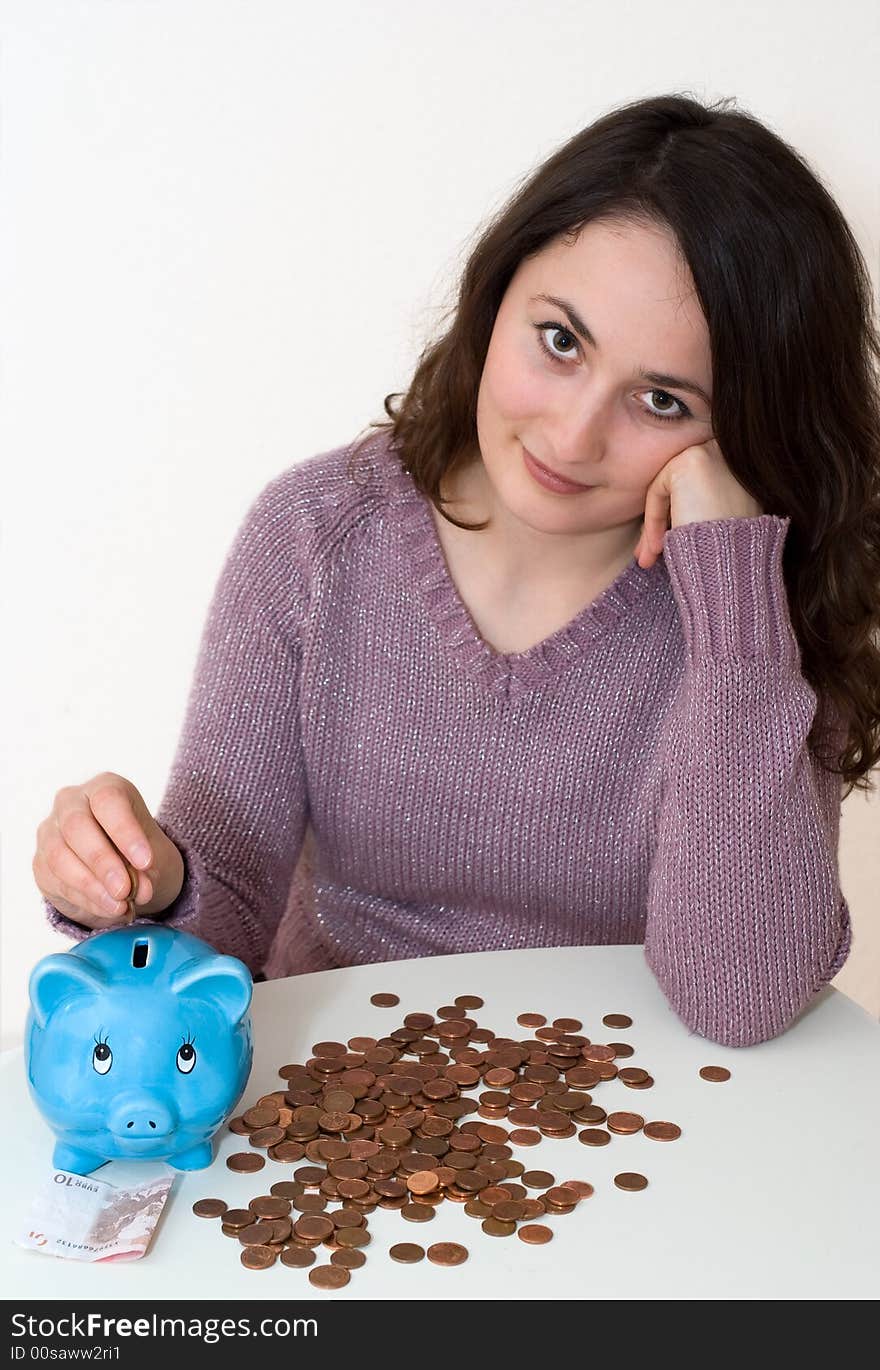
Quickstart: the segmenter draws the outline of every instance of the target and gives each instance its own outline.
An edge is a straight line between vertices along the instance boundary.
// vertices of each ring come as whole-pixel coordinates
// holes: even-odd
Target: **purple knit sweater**
[[[427,502],[402,467],[389,434],[373,434],[348,475],[349,446],[314,455],[272,478],[247,511],[223,567],[207,617],[181,735],[157,821],[184,855],[185,884],[165,918],[273,977],[357,964],[486,949],[644,942],[646,958],[672,1008],[690,1029],[720,1043],[745,1046],[780,1034],[842,965],[850,949],[849,911],[836,872],[842,782],[822,769],[806,745],[818,698],[803,677],[780,564],[789,519],[771,516],[693,522],[667,532],[663,556],[646,571],[634,559],[609,587],[562,628],[525,652],[499,655],[480,637],[450,575]],[[89,934],[46,904],[52,925],[78,940]]]

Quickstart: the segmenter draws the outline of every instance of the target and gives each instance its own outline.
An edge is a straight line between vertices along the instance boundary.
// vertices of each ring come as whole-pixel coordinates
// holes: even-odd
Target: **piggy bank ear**
[[[29,994],[36,1021],[43,1029],[50,1015],[65,1000],[81,994],[100,994],[105,990],[106,980],[99,968],[70,953],[61,952],[44,957],[33,969],[29,983]]]
[[[218,954],[193,959],[184,963],[171,976],[171,988],[173,992],[209,1002],[220,1007],[230,1023],[235,1024],[244,1016],[250,1006],[253,989],[252,977],[246,966],[235,957]]]

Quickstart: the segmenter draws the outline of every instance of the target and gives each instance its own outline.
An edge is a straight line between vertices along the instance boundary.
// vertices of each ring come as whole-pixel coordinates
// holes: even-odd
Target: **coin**
[[[635,1113],[621,1111],[608,1114],[606,1121],[606,1127],[612,1132],[625,1135],[636,1133],[642,1129],[645,1121],[643,1117]]]
[[[523,1026],[530,1027],[539,1027],[545,1025],[547,1020],[542,1014],[526,1012],[528,1013],[522,1013],[517,1016],[517,1023]]]
[[[644,1070],[640,1068],[630,1067],[625,1067],[618,1070],[618,1079],[627,1085],[643,1083],[648,1077],[648,1073]]]
[[[525,1171],[521,1178],[524,1185],[530,1188],[548,1188],[555,1184],[555,1178],[550,1172],[538,1170]]]
[[[681,1135],[681,1127],[671,1122],[659,1121],[645,1123],[643,1130],[645,1136],[657,1140],[670,1141],[678,1139]]]
[[[207,1198],[195,1202],[192,1206],[193,1213],[201,1217],[213,1218],[218,1217],[227,1212],[228,1205],[224,1200],[218,1199]]]
[[[579,1020],[572,1018],[558,1018],[553,1020],[552,1026],[567,1033],[580,1031],[583,1025]]]
[[[578,1140],[586,1145],[593,1146],[603,1146],[608,1144],[611,1140],[610,1134],[602,1129],[594,1128],[586,1128],[578,1134]]]
[[[314,1251],[308,1248],[295,1245],[288,1245],[282,1251],[280,1257],[281,1263],[289,1267],[304,1268],[312,1265],[316,1259]]]
[[[579,1198],[588,1198],[592,1196],[594,1192],[594,1186],[588,1182],[577,1180],[567,1180],[562,1183],[564,1188],[573,1190],[577,1194]]]
[[[427,1250],[427,1258],[437,1264],[444,1266],[454,1266],[462,1264],[469,1257],[467,1248],[457,1243],[448,1241],[433,1244]]]
[[[492,1236],[511,1236],[516,1229],[516,1222],[504,1220],[498,1218],[494,1216],[490,1216],[482,1221],[481,1226],[483,1231]]]
[[[226,1160],[227,1168],[237,1172],[248,1173],[257,1171],[264,1167],[266,1163],[264,1157],[256,1153],[241,1152],[230,1155]]]
[[[279,1117],[278,1107],[257,1105],[247,1110],[242,1114],[242,1118],[252,1131],[277,1125]]]
[[[532,1129],[524,1128],[515,1128],[510,1132],[509,1137],[510,1142],[516,1145],[523,1146],[530,1146],[537,1145],[541,1140],[541,1133]]]
[[[362,1267],[366,1262],[366,1257],[361,1250],[342,1248],[333,1252],[330,1259],[332,1265],[341,1267],[349,1270]]]
[[[602,1021],[604,1025],[615,1029],[619,1028],[623,1029],[631,1027],[633,1021],[628,1015],[615,1013],[610,1013],[603,1016]]]
[[[265,1269],[274,1264],[278,1256],[277,1249],[267,1245],[249,1245],[242,1250],[240,1258],[242,1265],[251,1269]]]
[[[377,993],[370,996],[370,1001],[374,1006],[387,1007],[392,1007],[397,1005],[400,1001],[398,996],[392,993]]]
[[[712,1082],[723,1082],[730,1079],[731,1073],[727,1068],[719,1066],[705,1066],[700,1069],[699,1074],[702,1079]]]
[[[350,1274],[348,1270],[337,1265],[324,1264],[326,1265],[316,1266],[309,1271],[309,1280],[316,1287],[331,1290],[340,1288],[350,1283]]]
[[[545,1244],[551,1240],[553,1236],[552,1230],[545,1225],[529,1224],[520,1227],[517,1232],[518,1237],[524,1242],[528,1244]]]
[[[436,1173],[432,1171],[418,1171],[408,1177],[406,1183],[408,1188],[414,1195],[425,1195],[438,1188],[439,1182]]]
[[[422,1222],[430,1221],[434,1216],[434,1209],[430,1205],[411,1203],[405,1203],[399,1210],[401,1217],[409,1221]]]
[[[425,1255],[425,1249],[414,1243],[401,1242],[394,1245],[389,1249],[389,1254],[393,1260],[402,1263],[415,1263],[423,1259]]]
[[[635,1172],[623,1172],[614,1176],[614,1182],[617,1187],[626,1191],[639,1191],[644,1189],[649,1184],[645,1176]]]
[[[460,995],[455,998],[455,1005],[466,1010],[478,1009],[484,1006],[484,1000],[478,996],[468,995]]]

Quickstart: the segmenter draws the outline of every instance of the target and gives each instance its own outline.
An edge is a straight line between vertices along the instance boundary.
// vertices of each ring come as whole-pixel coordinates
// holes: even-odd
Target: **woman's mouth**
[[[523,446],[524,461],[527,469],[535,481],[544,488],[560,494],[567,494],[584,493],[596,487],[580,484],[566,479],[545,467]]]

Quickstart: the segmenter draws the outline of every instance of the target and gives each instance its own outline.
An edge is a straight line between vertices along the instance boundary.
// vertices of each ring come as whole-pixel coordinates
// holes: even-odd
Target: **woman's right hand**
[[[126,924],[129,919],[127,900],[133,883],[120,854],[137,870],[136,914],[151,917],[167,909],[179,895],[185,874],[182,854],[152,817],[134,784],[115,773],[103,772],[81,785],[64,787],[56,793],[51,813],[38,826],[36,852],[31,866],[39,891],[61,914],[95,931]]]

